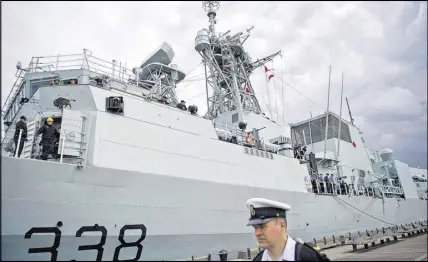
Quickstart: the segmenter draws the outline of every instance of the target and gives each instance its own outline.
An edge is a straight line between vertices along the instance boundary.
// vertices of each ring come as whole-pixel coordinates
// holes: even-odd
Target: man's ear
[[[281,220],[281,225],[285,230],[287,226],[286,220]]]

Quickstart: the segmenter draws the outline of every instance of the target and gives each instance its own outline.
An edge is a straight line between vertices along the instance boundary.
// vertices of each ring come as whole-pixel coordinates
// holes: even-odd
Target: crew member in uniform
[[[325,255],[322,255],[311,246],[306,243],[297,242],[287,234],[287,228],[286,212],[292,208],[287,204],[262,198],[252,198],[247,201],[247,206],[250,210],[250,217],[248,226],[253,226],[255,230],[255,235],[259,243],[259,247],[263,249],[252,261],[330,261]]]
[[[53,120],[50,116],[47,120],[47,125],[43,125],[43,126],[39,128],[35,134],[35,136],[42,134],[42,138],[41,142],[42,148],[42,154],[41,159],[46,161],[49,155],[55,155],[55,142],[59,137],[60,136],[59,132],[53,124]]]
[[[17,153],[18,158],[19,158],[22,152],[24,144],[27,140],[27,119],[25,116],[21,116],[19,121],[16,124],[16,128],[14,136],[14,140],[15,146],[14,157],[16,153],[16,151],[18,151],[18,155]],[[21,139],[19,139],[21,128],[22,130],[22,132]],[[20,140],[19,149],[18,146],[18,140]]]

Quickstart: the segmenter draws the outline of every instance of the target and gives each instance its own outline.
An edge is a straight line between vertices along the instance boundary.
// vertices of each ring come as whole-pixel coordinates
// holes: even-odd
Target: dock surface
[[[396,242],[393,242],[354,253],[352,252],[352,248],[348,245],[325,250],[324,251],[331,261],[337,261],[427,261],[427,254],[428,250],[427,243],[428,234],[422,234],[422,235],[410,238],[400,239]]]

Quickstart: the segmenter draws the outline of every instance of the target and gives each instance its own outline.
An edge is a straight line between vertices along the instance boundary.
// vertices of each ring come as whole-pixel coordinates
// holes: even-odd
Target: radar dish
[[[140,67],[143,68],[152,63],[159,63],[165,65],[169,65],[172,61],[174,57],[174,53],[171,46],[165,42],[159,47],[150,55],[144,60]]]
[[[215,12],[219,9],[220,5],[219,1],[202,1],[202,3],[203,7],[206,12]]]

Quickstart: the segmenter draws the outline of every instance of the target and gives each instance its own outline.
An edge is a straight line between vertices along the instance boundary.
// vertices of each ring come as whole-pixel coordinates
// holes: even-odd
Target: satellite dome
[[[393,160],[394,159],[393,156],[393,151],[391,149],[387,148],[380,150],[380,156],[383,161]]]
[[[381,154],[393,153],[393,150],[392,150],[388,148],[385,148],[381,150],[380,153]]]

